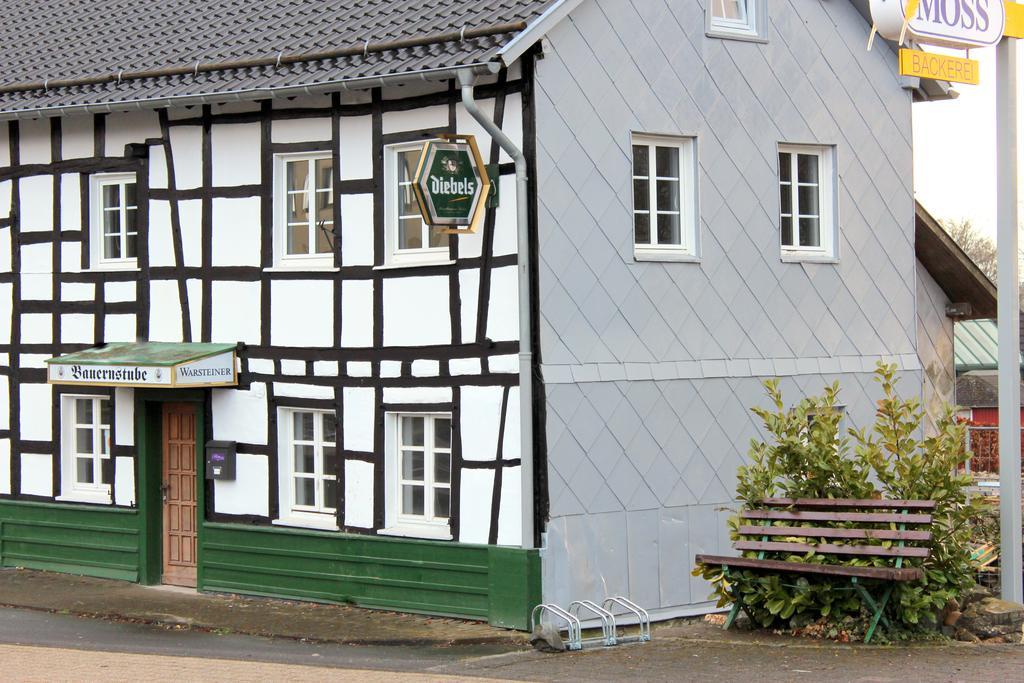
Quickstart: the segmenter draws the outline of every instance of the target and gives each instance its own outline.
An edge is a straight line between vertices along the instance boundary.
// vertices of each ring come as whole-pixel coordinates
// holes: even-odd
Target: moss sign
[[[475,232],[486,208],[486,201],[491,189],[491,184],[473,136],[452,136],[424,143],[413,185],[424,221],[429,225],[450,228],[445,232]],[[452,228],[467,228],[460,231]]]

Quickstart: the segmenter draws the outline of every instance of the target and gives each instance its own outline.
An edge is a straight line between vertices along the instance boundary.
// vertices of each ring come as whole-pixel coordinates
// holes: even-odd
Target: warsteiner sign
[[[957,48],[987,47],[997,44],[1004,34],[1006,15],[1003,0],[870,0],[871,17],[878,33],[888,40],[898,41],[907,38],[921,44],[936,45]]]
[[[491,184],[473,136],[452,135],[439,140],[425,142],[414,179],[413,185],[424,221],[429,225],[446,227],[448,233],[474,232],[486,209],[486,201],[491,189]]]

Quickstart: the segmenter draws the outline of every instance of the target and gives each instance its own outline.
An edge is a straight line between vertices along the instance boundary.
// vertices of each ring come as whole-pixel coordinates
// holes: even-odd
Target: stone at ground
[[[566,648],[559,631],[556,627],[550,624],[539,624],[535,628],[529,642],[537,650],[543,652],[564,652]]]
[[[959,610],[964,611],[972,604],[992,596],[992,594],[986,587],[976,584],[959,596]]]
[[[1024,628],[1024,605],[1006,601],[993,597],[989,597],[976,602],[971,603],[964,611],[958,625],[983,639],[1007,636],[1017,639],[1013,642],[1019,642]]]
[[[956,640],[969,643],[976,643],[980,642],[980,638],[964,628],[960,628],[955,631],[954,636]]]

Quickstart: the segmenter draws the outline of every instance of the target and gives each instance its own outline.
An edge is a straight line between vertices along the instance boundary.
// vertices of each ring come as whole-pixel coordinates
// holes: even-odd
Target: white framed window
[[[452,499],[452,422],[450,414],[404,413],[389,413],[387,417],[385,476],[387,493],[385,504],[386,528],[381,532],[386,534],[441,539],[451,539],[449,522]]]
[[[61,399],[62,436],[61,441],[61,490],[58,500],[94,503],[111,503],[111,485],[103,482],[103,464],[111,458],[111,402],[108,397],[92,395],[63,395]]]
[[[442,232],[441,228],[432,228],[423,222],[413,187],[413,180],[422,149],[422,142],[389,145],[385,147],[385,188],[386,264],[394,266],[445,263],[450,261],[449,245],[451,236]]]
[[[93,174],[90,181],[90,203],[92,208],[90,222],[90,259],[93,268],[105,270],[112,269],[129,269],[137,267],[138,227],[138,206],[136,177],[134,173]]]
[[[274,198],[275,226],[274,237],[275,263],[276,267],[309,268],[332,268],[334,264],[335,239],[333,178],[335,170],[331,152],[322,153],[282,154],[275,156],[275,191]]]
[[[338,498],[338,468],[336,414],[332,411],[281,408],[279,414],[278,426],[279,436],[279,493],[280,517],[274,523],[333,530],[338,528],[336,517]]]
[[[781,144],[779,149],[780,225],[780,238],[783,258],[833,260],[836,256],[836,205],[834,148],[827,146]]]
[[[767,37],[767,0],[706,0],[706,35],[713,37],[764,41]]]
[[[699,237],[697,204],[695,139],[691,138],[632,134],[634,252],[637,260],[695,260],[699,255]]]

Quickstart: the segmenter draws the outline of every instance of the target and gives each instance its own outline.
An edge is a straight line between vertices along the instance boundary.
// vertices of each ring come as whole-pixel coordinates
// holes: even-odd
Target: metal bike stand
[[[581,609],[585,609],[600,619],[602,626],[602,636],[585,639],[581,639],[581,645],[600,644],[607,646],[613,646],[617,643],[615,617],[607,610],[588,600],[579,600],[571,603],[568,612],[579,620]]]
[[[531,611],[530,624],[531,633],[535,631],[536,625],[543,623],[544,614],[547,613],[565,622],[567,634],[566,648],[571,651],[582,649],[582,627],[579,619],[555,604],[539,604]]]
[[[647,611],[624,596],[609,596],[603,602],[603,609],[610,613],[617,606],[622,608],[636,617],[639,628],[639,633],[632,635],[620,635],[616,632],[615,637],[616,643],[639,642],[647,642],[651,640],[651,633],[650,618]],[[613,614],[613,624],[618,621]]]

